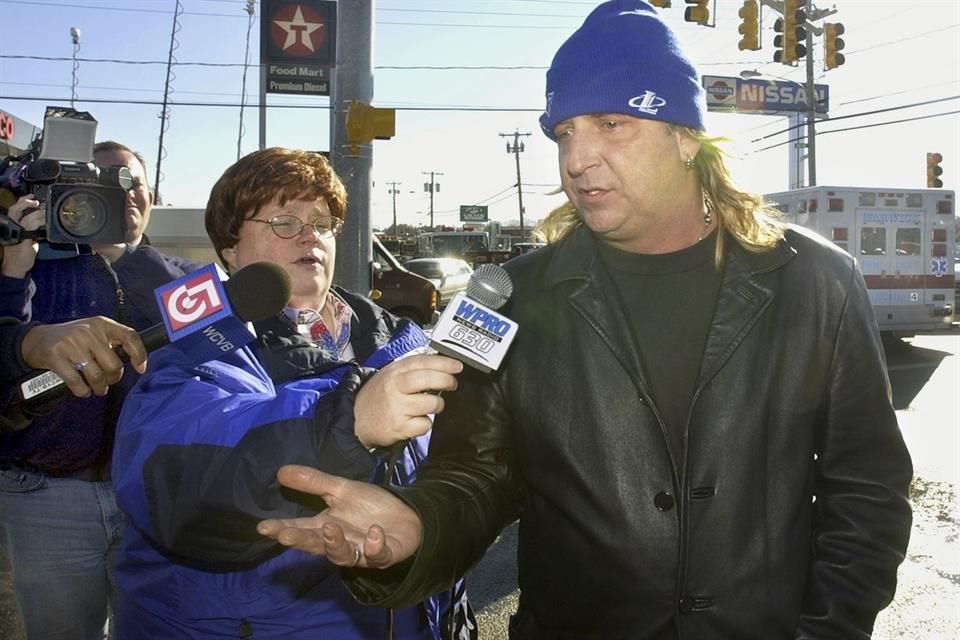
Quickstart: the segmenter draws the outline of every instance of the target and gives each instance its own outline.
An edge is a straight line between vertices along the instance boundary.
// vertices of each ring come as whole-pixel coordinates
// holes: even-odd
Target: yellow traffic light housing
[[[738,44],[739,50],[760,50],[759,39],[759,6],[757,0],[744,0],[742,8],[738,12],[741,22],[738,31],[742,36]]]
[[[844,64],[845,60],[845,56],[840,52],[845,46],[844,40],[838,36],[845,34],[845,29],[842,23],[825,23],[823,28],[824,30],[824,63],[827,70],[833,69]]]
[[[661,8],[668,8],[672,6],[672,0],[650,0],[650,4],[656,7]]]
[[[774,61],[790,65],[807,55],[805,43],[806,31],[804,25],[806,21],[806,14],[803,0],[784,0],[784,9],[783,18],[776,21],[774,27],[775,31],[779,33],[774,40],[774,44],[777,49],[774,54]]]
[[[353,101],[349,106],[345,124],[346,140],[353,148],[360,144],[369,144],[373,139],[384,140],[392,138],[395,134],[395,110],[391,108],[379,108]]]
[[[943,188],[943,183],[940,177],[944,171],[940,165],[943,159],[941,153],[926,153],[927,163],[927,188]]]
[[[708,7],[709,0],[684,0],[688,6],[685,11],[684,16],[685,21],[696,23],[700,25],[707,25],[709,20],[710,13]]]

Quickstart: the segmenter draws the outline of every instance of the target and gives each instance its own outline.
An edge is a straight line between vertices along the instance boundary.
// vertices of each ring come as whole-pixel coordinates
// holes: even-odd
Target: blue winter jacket
[[[168,638],[384,639],[390,615],[395,639],[439,638],[440,618],[449,605],[448,596],[432,597],[416,607],[393,611],[359,606],[343,586],[337,568],[323,559],[285,548],[257,534],[255,526],[260,519],[309,516],[324,508],[321,500],[279,488],[275,474],[282,464],[297,463],[356,480],[382,482],[388,456],[369,452],[354,435],[353,408],[356,391],[375,370],[428,342],[417,326],[394,318],[368,300],[337,289],[355,311],[351,341],[358,362],[331,362],[297,333],[284,316],[257,325],[258,341],[218,360],[195,366],[172,346],[153,353],[149,369],[127,399],[119,423],[113,461],[113,481],[126,524],[114,574],[121,592],[116,627],[120,640]],[[429,436],[422,436],[404,446],[391,482],[407,485],[426,453]]]
[[[106,316],[140,331],[161,321],[154,297],[154,289],[197,268],[192,261],[165,255],[145,242],[110,264],[99,255],[88,253],[69,258],[38,260],[24,279],[0,275],[0,316],[9,316],[23,322],[59,323],[97,315]],[[114,427],[123,398],[136,381],[138,374],[128,366],[122,379],[106,396],[74,397],[68,394],[48,412],[36,417],[27,429],[0,434],[0,466],[15,464],[43,470],[55,475],[67,475],[108,463]],[[13,341],[5,342],[0,352],[0,365],[7,373],[5,381],[30,372],[20,355],[21,327]],[[0,408],[13,397],[15,385],[0,386]]]

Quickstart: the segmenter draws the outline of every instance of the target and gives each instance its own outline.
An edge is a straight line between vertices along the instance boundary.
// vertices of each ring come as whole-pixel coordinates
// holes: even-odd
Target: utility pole
[[[238,162],[241,157],[242,139],[245,131],[244,122],[244,112],[246,104],[246,97],[247,73],[249,68],[250,50],[250,37],[255,18],[255,0],[246,0],[246,7],[245,9],[248,14],[248,21],[245,56],[244,66],[242,76],[241,96],[236,158]]]
[[[531,136],[529,132],[520,134],[516,129],[513,134],[500,133],[499,137],[513,137],[513,145],[508,141],[506,147],[508,153],[513,153],[516,161],[517,190],[519,210],[520,232],[520,242],[525,242],[524,208],[523,203],[519,153],[525,150],[523,143],[519,141],[520,136]]]
[[[70,27],[70,33],[73,45],[73,58],[72,79],[70,104],[71,108],[75,108],[75,102],[77,99],[77,84],[78,86],[77,75],[79,64],[77,58],[80,47],[81,32],[79,28],[75,27]]]
[[[429,203],[430,226],[431,230],[434,230],[434,193],[440,191],[440,184],[435,182],[435,176],[441,176],[445,174],[437,172],[431,171],[422,173],[430,176],[430,182],[424,184],[424,191],[429,193]]]
[[[814,79],[813,61],[814,57],[813,48],[813,26],[811,23],[806,30],[806,72],[807,134],[808,186],[816,186],[817,182],[816,175],[816,159],[815,126],[817,98]],[[807,15],[812,22],[815,9],[812,0],[807,0]]]
[[[154,192],[154,204],[163,204],[160,189],[160,184],[162,177],[161,164],[166,154],[164,146],[164,136],[169,127],[170,108],[169,103],[170,86],[172,81],[173,52],[176,44],[176,34],[180,29],[179,19],[184,10],[180,0],[176,0],[168,57],[166,78],[162,105],[160,117],[161,123],[158,142],[158,153],[155,171]]]
[[[392,197],[393,228],[391,235],[398,236],[397,216],[396,205],[396,197],[399,192],[397,188],[401,183],[399,182],[386,182],[389,187],[388,192]]]
[[[372,58],[375,0],[352,0],[337,3],[336,67],[333,73],[330,120],[331,136],[330,154],[334,168],[342,178],[349,196],[343,231],[337,240],[335,279],[338,284],[351,291],[366,292],[372,288],[371,272],[372,228],[370,207],[372,156],[372,144],[351,145],[348,141],[346,123],[350,105],[355,102],[368,105],[373,101],[374,81]]]

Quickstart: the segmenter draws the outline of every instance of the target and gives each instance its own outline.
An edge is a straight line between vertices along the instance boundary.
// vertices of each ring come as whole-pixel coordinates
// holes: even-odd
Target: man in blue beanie
[[[850,255],[806,231],[778,222],[759,197],[736,188],[717,146],[703,131],[704,100],[696,72],[656,10],[640,0],[603,2],[559,49],[547,74],[543,132],[557,142],[561,182],[569,202],[550,214],[543,227],[549,246],[507,263],[515,294],[504,310],[520,327],[513,349],[499,373],[464,372],[435,424],[429,460],[413,486],[388,492],[300,467],[281,468],[280,483],[321,496],[329,508],[310,519],[263,521],[261,533],[349,568],[344,575],[355,597],[368,604],[399,606],[444,588],[481,558],[503,526],[519,517],[519,609],[511,621],[510,639],[755,640],[869,639],[877,612],[891,601],[909,537],[911,464],[891,403],[880,336],[862,277]]]

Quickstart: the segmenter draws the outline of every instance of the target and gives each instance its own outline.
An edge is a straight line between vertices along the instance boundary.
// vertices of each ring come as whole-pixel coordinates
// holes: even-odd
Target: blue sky
[[[374,144],[372,211],[374,226],[389,226],[393,215],[388,183],[398,182],[397,221],[412,224],[427,222],[429,204],[422,187],[432,170],[440,187],[433,204],[436,223],[457,224],[460,204],[488,204],[492,220],[517,221],[516,166],[499,133],[529,132],[520,160],[527,222],[540,218],[562,199],[547,194],[557,183],[556,146],[539,132],[536,116],[543,105],[543,76],[555,50],[597,3],[571,0],[376,0],[373,49],[374,105],[397,108],[397,136]],[[816,148],[818,184],[908,188],[925,185],[925,152],[942,152],[945,187],[956,189],[960,170],[960,4],[956,0],[840,0],[815,6],[837,11],[826,20],[845,24],[846,65],[828,72],[823,71],[821,46],[815,46],[815,82],[830,85],[832,122],[819,122]],[[7,34],[0,43],[0,109],[39,125],[46,104],[70,104],[73,68],[70,27],[81,29],[76,106],[99,119],[98,139],[116,139],[140,150],[149,162],[151,179],[158,158],[159,117],[176,0],[0,0]],[[203,206],[213,182],[236,157],[248,22],[245,0],[181,0],[169,126],[164,138],[161,191],[165,204],[182,207]],[[762,51],[737,50],[740,0],[715,0],[712,29],[683,22],[684,0],[673,0],[673,7],[663,10],[703,75],[735,76],[744,69],[803,83],[806,70],[772,63],[774,11],[763,9]],[[785,190],[789,183],[785,117],[711,113],[706,121],[709,132],[733,138],[734,173],[745,187],[763,192]],[[329,148],[328,98],[268,95],[267,144],[318,150]],[[258,138],[258,75],[255,66],[247,74],[242,153],[257,149]],[[259,60],[259,2],[249,40],[252,64]],[[457,111],[480,106],[489,111]]]

